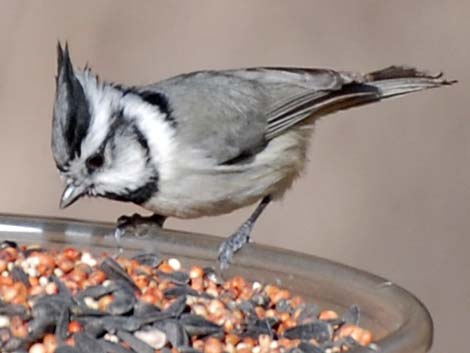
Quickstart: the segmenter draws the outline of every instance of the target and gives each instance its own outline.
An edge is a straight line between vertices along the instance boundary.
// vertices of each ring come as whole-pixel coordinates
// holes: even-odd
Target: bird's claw
[[[218,259],[220,270],[223,271],[227,270],[232,260],[235,253],[240,250],[243,246],[249,242],[251,232],[253,225],[250,221],[242,225],[238,230],[227,239],[223,241],[219,248],[218,255]]]
[[[148,217],[144,217],[136,213],[130,216],[124,215],[118,218],[117,225],[115,230],[114,235],[118,244],[121,239],[126,236],[144,236],[148,234],[150,230],[161,229],[163,225],[165,218],[161,216],[157,215],[153,215]]]

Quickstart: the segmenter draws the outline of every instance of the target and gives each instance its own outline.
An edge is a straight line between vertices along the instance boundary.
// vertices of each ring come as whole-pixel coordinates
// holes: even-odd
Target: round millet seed
[[[247,347],[243,347],[241,348],[236,348],[236,352],[239,353],[252,353],[252,348]]]
[[[48,333],[50,334],[46,334],[43,339],[43,343],[45,347],[46,351],[46,353],[54,353],[58,345],[57,340],[55,335]]]
[[[3,272],[7,270],[8,266],[8,262],[4,259],[1,259],[0,257],[0,272]]]
[[[351,337],[360,344],[364,346],[369,344],[372,340],[372,335],[370,331],[362,328],[358,326],[351,324],[344,324],[340,329],[338,333],[338,337],[343,338],[349,336]]]
[[[107,311],[108,306],[114,301],[114,299],[113,295],[105,295],[98,300],[98,307],[100,311]]]
[[[69,322],[68,327],[68,332],[71,334],[79,332],[83,330],[83,326],[77,321],[73,320]]]
[[[4,315],[0,315],[0,328],[10,327],[10,318],[8,316]]]
[[[323,310],[319,315],[319,319],[322,320],[326,320],[324,321],[331,320],[335,320],[339,318],[338,314],[334,311],[330,310]]]
[[[196,277],[191,279],[191,288],[197,291],[203,291],[204,289],[204,281],[202,277]]]
[[[190,279],[201,278],[204,276],[204,271],[202,267],[200,266],[192,266],[189,272],[189,275]]]
[[[203,340],[201,339],[197,339],[192,342],[192,344],[193,348],[198,349],[196,350],[203,351],[204,349],[204,344],[205,344]]]
[[[25,322],[23,322],[22,318],[18,316],[12,316],[10,319],[10,329],[12,334],[17,337],[23,338],[28,336],[28,330],[27,326]]]
[[[47,353],[46,351],[46,347],[41,343],[35,343],[29,348],[28,353]]]
[[[149,278],[145,275],[136,275],[138,276],[133,276],[133,278],[132,278],[134,282],[139,289],[143,290],[148,287],[149,283]]]
[[[286,300],[290,298],[291,297],[291,293],[287,290],[283,289],[281,289],[279,290],[271,296],[270,297],[273,303],[276,304],[281,300]]]
[[[74,262],[64,258],[63,260],[58,261],[58,267],[63,273],[67,273],[73,270],[74,266],[75,266]]]
[[[76,261],[81,257],[81,253],[78,249],[69,247],[63,250],[63,253],[64,257],[71,261]]]
[[[219,316],[219,317],[225,313],[226,309],[225,310],[225,305],[220,300],[214,299],[213,300],[212,299],[207,307],[207,309],[210,314]]]
[[[230,345],[236,346],[240,341],[240,337],[238,335],[231,333],[227,333],[225,337],[225,342],[228,344],[232,344]]]
[[[153,329],[149,330],[145,330],[137,331],[133,335],[151,347],[158,350],[159,349],[163,348],[167,342],[167,337],[165,333],[157,329]]]
[[[31,254],[29,258],[33,261],[37,263],[37,270],[40,275],[46,275],[48,276],[52,274],[55,267],[56,267],[56,263],[54,257],[46,253],[39,252],[35,252]]]
[[[98,285],[103,283],[106,279],[106,275],[103,270],[96,269],[89,275],[88,279],[92,285]]]
[[[17,294],[17,290],[12,286],[14,285],[0,285],[0,296],[2,299],[4,301],[8,303],[12,302],[14,298],[15,298]]]
[[[168,265],[174,270],[172,271],[177,271],[181,270],[181,263],[178,259],[174,258],[170,258],[168,261]]]
[[[219,339],[213,337],[209,337],[205,342],[204,349],[204,353],[223,353],[224,349],[224,347],[222,343]]]
[[[174,272],[173,266],[172,268],[167,262],[164,262],[158,266],[158,270],[165,273],[169,273]]]
[[[44,290],[46,294],[51,295],[57,294],[59,291],[59,289],[56,283],[54,282],[50,282],[45,285]]]
[[[267,351],[270,349],[270,345],[272,340],[270,336],[268,335],[261,335],[258,337],[259,345],[260,346],[262,351]]]

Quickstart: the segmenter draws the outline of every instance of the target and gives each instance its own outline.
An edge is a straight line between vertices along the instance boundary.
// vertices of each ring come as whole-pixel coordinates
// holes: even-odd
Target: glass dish
[[[353,304],[359,305],[361,312],[361,326],[371,330],[380,353],[419,353],[428,351],[432,343],[432,321],[428,311],[420,301],[404,289],[382,278],[366,272],[321,258],[296,252],[254,244],[250,244],[236,255],[234,262],[227,273],[227,277],[237,274],[244,276],[249,280],[276,283],[287,288],[292,292],[300,295],[324,309],[331,309],[342,312]],[[23,244],[37,244],[47,247],[64,247],[71,246],[96,252],[116,253],[117,249],[113,233],[114,224],[40,217],[0,214],[0,240],[13,240]],[[145,237],[123,238],[121,244],[127,256],[138,252],[156,250],[164,255],[179,258],[185,267],[192,264],[207,265],[214,265],[221,238],[212,236],[167,230],[163,230]],[[368,346],[350,351],[356,353],[377,351]]]

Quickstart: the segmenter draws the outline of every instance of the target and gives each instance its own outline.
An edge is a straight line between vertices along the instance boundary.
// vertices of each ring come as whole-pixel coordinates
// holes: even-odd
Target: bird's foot
[[[220,270],[225,271],[229,266],[235,253],[241,249],[244,245],[248,243],[250,239],[250,235],[253,227],[253,222],[247,221],[233,234],[227,239],[223,241],[220,247],[219,246],[218,258]]]
[[[166,217],[155,214],[145,217],[136,213],[130,216],[124,215],[118,218],[116,227],[114,235],[117,242],[119,244],[120,239],[126,236],[143,236],[148,234],[150,230],[158,230],[162,228]]]

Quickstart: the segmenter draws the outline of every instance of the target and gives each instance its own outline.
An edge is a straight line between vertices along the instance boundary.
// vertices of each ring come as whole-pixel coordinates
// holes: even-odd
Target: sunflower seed
[[[74,334],[74,340],[77,347],[81,352],[86,353],[106,353],[97,340],[93,337],[87,333],[81,332]]]
[[[154,353],[154,349],[146,343],[136,337],[132,334],[125,331],[117,331],[116,334],[121,340],[128,344],[130,348],[136,352],[141,353]]]
[[[166,334],[167,339],[172,345],[174,347],[179,348],[177,347],[188,345],[189,341],[188,337],[183,327],[177,320],[171,319],[164,320],[154,323],[153,327],[157,328]]]
[[[134,256],[132,259],[137,261],[142,265],[150,266],[150,267],[154,268],[161,264],[162,260],[162,256],[160,254],[153,252],[149,253],[142,253]]]
[[[342,317],[342,321],[345,323],[349,323],[354,325],[358,325],[359,324],[360,316],[360,311],[359,306],[355,305],[350,306],[345,312]]]
[[[68,326],[70,319],[70,315],[69,308],[66,307],[65,306],[59,315],[56,325],[55,330],[55,334],[59,342],[62,342],[66,340],[68,336]]]
[[[12,316],[19,316],[23,319],[27,319],[31,316],[28,310],[24,305],[18,304],[9,304],[5,303],[2,301],[0,301],[0,315],[3,315],[11,317]]]
[[[76,347],[64,344],[60,346],[59,346],[55,349],[54,353],[84,353]]]
[[[138,288],[132,279],[124,269],[120,266],[118,262],[108,256],[101,264],[101,269],[105,272],[109,279],[121,280],[128,284],[133,290],[138,290]]]
[[[197,297],[200,296],[199,292],[186,285],[181,285],[183,286],[177,286],[169,288],[164,291],[164,295],[166,298],[170,298],[184,296],[188,295]]]
[[[178,298],[163,312],[170,315],[173,317],[178,317],[182,314],[186,307],[187,300],[187,296],[182,296]]]
[[[114,333],[119,330],[131,332],[138,330],[142,325],[142,321],[137,318],[133,316],[106,316],[101,319],[105,330],[109,332]]]
[[[312,323],[304,324],[294,327],[287,329],[284,334],[284,337],[290,339],[297,339],[306,340],[315,339],[317,342],[322,343],[326,341],[331,341],[332,337],[333,330],[330,324],[320,321]]]
[[[139,317],[149,316],[153,314],[160,313],[161,313],[161,309],[157,306],[143,301],[140,301],[139,300],[135,302],[133,312],[134,316]]]
[[[10,271],[10,273],[12,277],[15,281],[23,283],[28,289],[29,287],[30,289],[31,285],[29,281],[29,277],[21,267],[17,266],[13,266],[13,267]]]
[[[170,281],[171,282],[177,284],[185,284],[189,283],[190,278],[188,273],[180,271],[176,271],[168,273],[163,272],[159,271],[158,275],[161,279]]]
[[[132,350],[127,348],[118,343],[112,342],[105,339],[99,339],[97,340],[101,347],[105,352],[112,353],[136,353]]]
[[[202,353],[201,351],[190,346],[180,346],[178,349],[180,353]]]
[[[306,342],[301,342],[298,346],[299,349],[304,353],[324,353],[324,351],[323,349],[319,347]]]
[[[78,293],[77,294],[75,298],[78,300],[82,300],[86,297],[90,297],[94,299],[98,299],[113,292],[114,288],[113,288],[109,286],[98,285],[94,285],[96,286],[91,286]]]
[[[130,294],[125,290],[120,290],[112,292],[114,298],[112,302],[106,307],[106,312],[112,315],[121,315],[125,314],[129,312],[133,309],[136,299],[134,295]]]
[[[161,349],[167,342],[167,338],[166,334],[162,331],[158,329],[154,328],[150,329],[137,331],[133,333],[136,337],[150,346],[155,349]]]
[[[204,336],[222,332],[224,328],[204,318],[203,316],[191,314],[185,314],[181,317],[180,321],[189,336]]]
[[[317,305],[309,303],[305,304],[303,304],[303,308],[299,315],[298,320],[301,323],[310,323],[318,320],[318,316],[320,312],[320,311]]]

